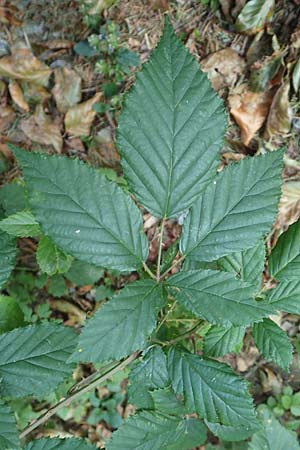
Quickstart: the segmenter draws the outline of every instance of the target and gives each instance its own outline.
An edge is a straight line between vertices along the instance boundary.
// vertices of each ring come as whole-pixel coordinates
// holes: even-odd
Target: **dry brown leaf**
[[[100,14],[104,9],[108,8],[118,1],[119,0],[84,0],[84,2],[85,4],[90,6],[90,10],[89,8],[88,13],[90,15]]]
[[[241,129],[241,140],[247,147],[255,134],[263,125],[267,117],[272,100],[272,94],[269,92],[265,92],[255,93],[244,89],[240,94],[234,94],[228,97],[230,108],[230,112]]]
[[[9,6],[0,6],[0,23],[7,25],[19,26],[22,25],[22,22],[16,18],[16,14],[19,12],[18,9],[11,5]]]
[[[287,134],[290,130],[292,118],[292,109],[289,100],[290,82],[289,80],[281,86],[276,93],[273,99],[272,103],[268,117],[266,131],[266,136],[269,138],[273,136],[283,135]]]
[[[67,301],[63,300],[50,299],[49,301],[52,309],[55,310],[59,311],[68,315],[68,319],[65,324],[69,326],[73,326],[79,324],[79,325],[83,325],[86,319],[86,313],[83,311],[77,306]]]
[[[45,86],[47,85],[51,72],[50,68],[46,65],[40,61],[33,55],[29,49],[25,48],[14,48],[11,55],[5,56],[0,59],[0,75],[16,80],[26,81],[40,85]]]
[[[21,88],[17,82],[15,81],[10,81],[8,88],[12,99],[17,106],[21,109],[27,112],[30,110],[29,106],[24,96],[24,94]]]
[[[51,97],[51,94],[42,86],[37,85],[32,83],[23,83],[22,86],[24,90],[25,97],[32,100],[37,103],[44,103],[48,101]]]
[[[242,75],[245,70],[246,64],[244,60],[236,51],[229,47],[216,52],[210,55],[201,62],[201,67],[204,72],[207,72],[209,78],[215,90],[219,90],[225,87],[233,86],[237,82],[238,78]]]
[[[58,110],[62,113],[66,113],[70,107],[75,105],[81,101],[81,79],[79,75],[73,70],[66,67],[55,69],[55,85],[52,90],[57,106]]]
[[[92,109],[93,105],[99,101],[102,95],[101,93],[96,93],[94,97],[78,105],[71,107],[68,111],[65,117],[65,129],[70,135],[77,136],[85,136],[89,135],[90,129],[96,114],[96,112]]]
[[[61,135],[60,128],[57,124],[53,122],[50,116],[46,115],[41,105],[37,105],[35,112],[29,119],[23,120],[21,122],[21,128],[24,133],[33,141],[43,145],[52,145],[58,153],[62,153],[61,152],[63,144],[63,140]]]
[[[280,229],[285,229],[291,224],[295,222],[300,216],[300,182],[294,181],[285,182],[282,186],[282,194],[279,205],[279,210],[278,215],[276,221],[275,228]]]
[[[0,133],[5,131],[8,127],[15,119],[16,115],[12,107],[10,106],[1,106],[0,104]]]
[[[55,39],[53,40],[45,42],[47,43],[43,43],[40,45],[51,50],[64,49],[69,49],[73,47],[74,46],[74,42],[66,39]]]

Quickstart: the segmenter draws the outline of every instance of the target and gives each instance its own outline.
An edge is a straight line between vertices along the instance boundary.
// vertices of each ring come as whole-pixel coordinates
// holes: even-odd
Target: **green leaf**
[[[176,36],[167,19],[164,31],[159,44],[152,54],[149,61],[137,75],[136,83],[127,97],[119,121],[117,141],[122,158],[123,170],[131,188],[140,202],[156,217],[176,217],[188,208],[215,175],[218,164],[218,154],[222,143],[227,121],[222,101],[214,92],[208,80],[207,75],[201,72],[198,64]]]
[[[132,404],[138,409],[154,409],[154,402],[150,392],[144,384],[129,384],[127,387],[128,402]]]
[[[280,236],[276,245],[272,250],[269,258],[268,267],[269,273],[274,279],[285,281],[295,279],[299,279],[300,275],[300,220],[290,226],[287,231]]]
[[[13,236],[20,237],[30,237],[37,236],[41,233],[39,225],[35,219],[30,211],[24,211],[18,212],[0,221],[0,230],[4,231]]]
[[[231,426],[221,425],[217,423],[212,423],[205,421],[206,424],[212,433],[217,436],[224,441],[228,441],[232,442],[241,441],[248,438],[253,435],[257,428],[246,426]],[[262,448],[255,450],[264,450]],[[231,447],[234,449],[237,447]]]
[[[190,260],[203,261],[212,261],[232,253],[253,247],[263,235],[269,231],[277,212],[277,206],[281,191],[281,174],[283,151],[276,151],[259,157],[246,158],[237,164],[233,164],[223,170],[198,198],[195,202],[183,225],[183,229],[180,244],[180,250],[183,255],[189,255]]]
[[[164,415],[154,412],[149,412],[143,411],[136,415],[128,418],[125,422],[113,435],[112,440],[107,443],[107,450],[163,450],[187,450],[203,444],[206,439],[206,430],[204,425],[197,419],[183,419],[176,417]]]
[[[16,259],[17,250],[16,243],[16,239],[13,237],[2,231],[0,231],[0,289],[3,287],[10,275],[15,265]]]
[[[0,334],[14,329],[24,324],[24,316],[23,312],[20,307],[18,302],[13,298],[8,296],[0,295]]]
[[[29,443],[25,446],[24,450],[96,450],[95,446],[87,442],[83,439],[69,438],[64,439],[54,438],[44,438],[42,439],[38,439],[33,441]]]
[[[29,152],[13,147],[14,152],[23,171],[29,195],[30,205],[44,233],[50,237],[59,248],[78,259],[100,266],[125,271],[129,271],[139,268],[148,255],[148,244],[142,228],[142,216],[134,202],[115,184],[110,182],[101,173],[76,159],[61,157]]]
[[[154,410],[171,415],[183,415],[187,413],[186,409],[182,401],[181,401],[176,397],[174,392],[171,387],[167,387],[167,388],[155,390],[149,393],[153,399],[154,405]]]
[[[249,283],[254,285],[258,288],[260,287],[262,280],[262,273],[264,269],[265,257],[265,243],[261,240],[253,247],[239,252],[233,253],[220,259],[217,263],[222,270],[235,273],[241,280]]]
[[[212,323],[226,326],[231,325],[246,325],[256,320],[266,317],[275,310],[266,302],[259,302],[255,301],[252,295],[254,287],[237,279],[230,273],[207,270],[199,271],[196,270],[192,271],[183,271],[174,275],[167,280],[167,286],[171,287],[172,294],[180,304],[197,316],[206,320]]]
[[[39,242],[37,251],[36,255],[38,264],[41,270],[45,273],[51,276],[57,273],[64,273],[68,271],[71,265],[72,261],[72,257],[66,254],[55,245],[47,236],[43,236]]]
[[[10,407],[6,405],[0,400],[0,446],[1,450],[7,450],[18,447],[19,443],[18,431],[17,430],[15,417]]]
[[[91,285],[98,281],[102,277],[104,273],[103,269],[102,269],[91,264],[76,260],[74,260],[70,268],[66,274],[65,277],[77,286]]]
[[[264,25],[272,18],[275,2],[275,0],[249,0],[243,8],[238,17],[235,25],[238,32],[244,33],[252,35],[263,29]]]
[[[284,369],[288,371],[292,358],[292,346],[290,342],[289,338],[285,332],[277,325],[273,321],[269,319],[265,319],[259,323],[255,323],[252,330],[255,343],[260,351],[267,360],[273,361],[278,365]]]
[[[258,450],[262,449],[267,450],[281,450],[285,449],[292,450],[300,450],[300,447],[298,443],[296,434],[288,430],[283,426],[280,423],[273,415],[270,411],[267,411],[267,407],[265,407],[265,416],[263,422],[263,429],[257,432],[253,437],[249,446],[249,450]]]
[[[273,289],[268,292],[268,296],[269,304],[274,310],[288,312],[294,314],[300,314],[300,304],[299,300],[300,296],[300,280],[294,279],[296,280],[283,281]]]
[[[73,366],[65,362],[73,351],[76,344],[76,335],[72,329],[53,323],[45,323],[38,325],[30,326],[23,328],[19,328],[7,333],[0,335],[0,377],[1,381],[0,388],[0,394],[5,397],[15,398],[33,394],[38,395],[45,394],[52,390],[69,375],[72,373]]]
[[[22,185],[14,183],[10,183],[4,185],[0,190],[0,203],[3,207],[5,211],[7,216],[9,216],[28,208],[28,205],[26,197],[26,193],[25,189]]]
[[[128,285],[118,294],[100,308],[84,328],[79,338],[78,350],[70,360],[94,362],[98,363],[113,360],[117,360],[122,358],[137,350],[143,349],[146,345],[147,339],[154,329],[156,325],[156,317],[159,310],[164,304],[162,286],[151,280],[141,280]]]
[[[191,413],[195,412],[201,417],[212,423],[219,423],[230,426],[252,427],[256,426],[256,418],[253,407],[252,400],[248,392],[246,381],[241,378],[234,373],[231,368],[224,364],[211,360],[206,360],[196,355],[189,353],[186,349],[175,347],[170,349],[168,360],[168,366],[173,388],[176,394],[183,395],[185,404]]]
[[[142,384],[149,389],[155,389],[164,388],[169,382],[169,376],[168,374],[166,357],[162,349],[158,346],[154,346],[147,350],[142,360],[138,361],[135,366],[131,371],[129,377],[129,381],[133,384],[135,383]]]
[[[208,332],[204,337],[204,348],[203,348],[205,356],[219,357],[223,356],[241,346],[245,332],[245,327],[241,327],[235,326],[230,327],[212,326]]]

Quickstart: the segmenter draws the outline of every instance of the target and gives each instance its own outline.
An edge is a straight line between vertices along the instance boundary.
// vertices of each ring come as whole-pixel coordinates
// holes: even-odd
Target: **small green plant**
[[[144,66],[127,98],[119,121],[117,141],[122,160],[123,171],[131,193],[140,205],[160,220],[157,266],[148,266],[148,243],[144,231],[141,211],[132,197],[99,171],[75,159],[30,152],[12,147],[24,177],[30,209],[10,215],[0,223],[0,274],[3,287],[14,267],[16,251],[15,236],[39,236],[38,263],[49,271],[62,275],[68,272],[73,258],[106,269],[135,274],[134,279],[100,307],[78,336],[74,330],[52,321],[15,329],[0,335],[0,443],[3,450],[22,446],[26,450],[44,450],[49,448],[90,450],[95,447],[81,440],[38,439],[26,444],[23,439],[57,412],[125,368],[130,369],[127,393],[137,412],[124,421],[107,444],[107,450],[177,450],[192,449],[206,442],[208,429],[223,441],[241,441],[251,438],[250,449],[300,449],[293,432],[283,433],[279,421],[257,415],[245,380],[217,358],[240,348],[246,327],[250,327],[257,347],[265,358],[288,370],[292,357],[292,347],[285,332],[268,317],[280,310],[300,314],[300,222],[293,224],[279,239],[268,259],[268,271],[275,287],[270,289],[261,282],[266,256],[264,238],[270,230],[276,214],[281,191],[282,150],[242,160],[217,173],[219,157],[227,122],[223,104],[211,87],[206,75],[200,71],[197,63],[177,38],[168,20],[158,46]],[[18,434],[9,400],[30,395],[39,397],[55,389],[81,362],[94,363],[98,370],[72,387],[66,397]],[[167,253],[163,252],[165,224],[169,218],[183,224],[180,238]]]

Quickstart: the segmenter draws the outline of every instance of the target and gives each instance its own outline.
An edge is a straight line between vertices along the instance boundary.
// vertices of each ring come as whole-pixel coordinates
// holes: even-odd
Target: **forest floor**
[[[229,118],[229,127],[221,154],[221,163],[225,165],[245,157],[285,147],[283,191],[278,215],[269,239],[269,249],[283,230],[300,217],[300,96],[300,1],[277,0],[272,21],[262,28],[254,29],[248,34],[236,32],[235,22],[245,2],[241,0],[202,1],[192,0],[120,0],[102,11],[100,6],[106,1],[45,0],[0,0],[0,184],[5,185],[19,176],[8,143],[25,148],[78,157],[104,170],[109,177],[123,183],[118,154],[114,142],[114,138],[123,96],[133,83],[135,70],[146,60],[158,41],[163,25],[163,15],[167,12],[177,33],[208,74],[215,89],[224,100]],[[11,292],[21,291],[35,300],[28,301],[29,314],[32,320],[54,317],[63,319],[67,325],[80,325],[95,309],[95,291],[100,300],[123,285],[124,278],[109,273],[87,277],[87,281],[62,281],[58,276],[43,286],[35,260],[36,241],[25,237],[19,241],[20,251],[17,271],[12,283]],[[69,435],[86,436],[101,446],[111,433],[132,410],[125,397],[126,373],[99,389],[63,411],[45,427],[37,432],[37,436]],[[230,354],[225,360],[251,382],[251,389],[257,403],[265,403],[270,396],[279,394],[284,386],[291,386],[294,392],[300,391],[300,319],[297,315],[283,314],[276,320],[292,339],[295,347],[294,358],[289,375],[261,358],[250,337],[245,339],[244,346],[238,354]],[[19,425],[24,426],[56,399],[52,396],[37,402],[22,399],[16,406],[19,412]],[[145,227],[150,243],[150,262],[157,259],[157,226],[155,218],[144,212]],[[176,222],[168,222],[165,235],[166,249],[177,238],[180,227]],[[87,3],[101,13],[95,17],[88,14]],[[281,417],[282,423],[298,419],[286,413]],[[89,373],[90,367],[86,365],[76,377]],[[96,41],[97,51],[88,45],[88,39]],[[32,271],[21,271],[24,265]],[[213,438],[211,444],[218,444]]]

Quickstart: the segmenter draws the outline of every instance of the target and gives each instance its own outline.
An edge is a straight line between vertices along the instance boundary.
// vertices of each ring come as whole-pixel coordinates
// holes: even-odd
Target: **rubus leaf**
[[[7,216],[12,215],[23,210],[28,208],[26,193],[24,186],[19,184],[13,183],[9,183],[1,187],[0,192],[0,203],[3,207]]]
[[[281,174],[283,151],[276,151],[259,157],[246,158],[237,164],[233,164],[223,170],[198,198],[193,205],[184,223],[180,245],[181,254],[188,256],[190,260],[205,261],[212,261],[222,257],[251,247],[256,244],[261,237],[268,232],[274,220],[281,191]]]
[[[226,326],[231,325],[246,325],[267,316],[274,311],[270,305],[266,302],[258,302],[254,300],[253,295],[254,287],[235,278],[234,274],[209,270],[195,270],[193,271],[183,271],[174,275],[167,280],[167,285],[178,302],[197,316],[203,318],[212,323]]]
[[[7,333],[0,335],[0,394],[5,397],[13,398],[25,396],[33,394],[38,395],[47,393],[53,389],[69,375],[72,373],[73,366],[65,362],[75,348],[77,336],[72,329],[53,323],[44,323],[23,328],[19,328]]]
[[[0,221],[0,230],[4,231],[13,236],[20,237],[28,237],[37,236],[41,233],[39,225],[35,219],[30,211],[23,210],[25,211],[18,212]]]
[[[30,442],[26,445],[24,450],[96,450],[95,446],[87,442],[83,439],[71,438],[62,439],[56,438],[44,438],[38,439]]]
[[[207,184],[215,175],[218,164],[218,153],[222,144],[227,120],[222,101],[214,92],[208,80],[207,75],[200,71],[197,63],[176,36],[167,18],[163,35],[158,46],[153,52],[149,61],[137,75],[136,83],[126,98],[125,105],[119,121],[117,140],[119,150],[121,154],[124,173],[138,200],[156,217],[176,217],[190,206]]]
[[[195,412],[201,417],[212,423],[219,423],[225,425],[231,426],[255,428],[257,423],[252,401],[247,389],[247,382],[235,374],[230,367],[222,363],[216,361],[203,359],[197,355],[190,353],[182,347],[174,347],[170,349],[168,357],[168,368],[173,388],[176,394],[183,395],[185,404],[191,413]]]
[[[97,282],[104,274],[104,270],[100,268],[82,261],[74,260],[71,265],[70,269],[68,271],[65,275],[67,279],[77,286],[91,285]]]
[[[142,360],[138,361],[135,366],[131,371],[129,377],[130,382],[133,384],[135,383],[142,384],[149,389],[155,389],[164,388],[169,382],[169,376],[168,374],[166,357],[162,349],[158,346],[154,346],[147,350]]]
[[[161,285],[152,280],[141,280],[128,285],[101,308],[97,311],[93,318],[86,324],[79,338],[79,343],[77,351],[70,360],[94,362],[98,363],[107,361],[120,359],[137,350],[144,349],[147,339],[154,329],[156,324],[156,316],[159,310],[164,304],[163,289]]]
[[[41,270],[45,273],[51,276],[57,273],[63,273],[67,272],[70,268],[72,263],[73,258],[66,254],[55,245],[47,236],[43,236],[39,242],[36,255],[38,264]]]
[[[268,262],[268,267],[269,273],[274,279],[285,281],[293,279],[299,279],[300,275],[300,220],[290,226],[287,231],[280,236],[276,245],[272,250]]]
[[[265,257],[265,243],[261,240],[254,247],[238,252],[229,255],[222,258],[217,262],[219,266],[222,270],[235,273],[241,280],[252,284],[259,288],[261,284],[262,280],[262,273],[264,269]]]
[[[212,326],[208,332],[204,337],[204,348],[203,348],[205,356],[219,357],[223,356],[241,346],[245,332],[245,327],[232,326],[230,327]]]
[[[13,412],[10,407],[0,400],[0,448],[3,450],[8,450],[12,448],[17,448],[19,444],[19,438],[17,429],[16,425],[16,421]]]
[[[0,295],[0,335],[4,332],[10,331],[20,326],[24,325],[24,314],[20,307],[19,302],[12,297],[3,295]]]
[[[13,147],[14,152],[22,168],[29,194],[29,199],[33,212],[41,226],[44,233],[49,236],[58,247],[76,258],[99,266],[126,271],[137,269],[147,257],[148,253],[147,239],[142,230],[142,218],[140,212],[132,200],[115,184],[108,181],[106,177],[96,170],[79,161],[68,158],[29,152]]]
[[[187,419],[183,419],[178,417],[163,415],[156,412],[152,412],[142,411],[136,415],[128,418],[125,422],[113,435],[112,440],[107,443],[107,450],[133,450],[137,449],[142,450],[187,450],[203,444],[206,439],[206,431],[205,427],[199,420],[191,418]]]
[[[262,354],[266,359],[274,362],[282,368],[288,371],[292,358],[292,354],[293,350],[289,339],[286,333],[276,324],[272,320],[268,319],[264,319],[261,323],[254,323],[252,331],[255,343]]]
[[[221,439],[225,441],[230,441],[232,442],[241,441],[248,438],[253,435],[253,433],[257,430],[248,426],[231,426],[221,425],[217,423],[211,423],[205,420],[205,423],[213,434],[217,436]],[[263,450],[258,448],[255,450]]]
[[[265,25],[270,19],[272,16],[275,3],[275,0],[249,0],[243,8],[238,17],[236,23],[236,28],[238,32],[246,33],[251,35],[256,33],[263,29]]]
[[[16,259],[17,250],[16,243],[16,239],[5,232],[0,231],[0,289],[3,287],[10,275],[15,265]]]
[[[187,413],[186,409],[182,401],[177,398],[172,388],[170,386],[163,389],[158,389],[150,392],[150,394],[153,399],[154,405],[154,410],[171,415],[183,415]]]
[[[273,289],[268,292],[268,298],[269,304],[274,310],[288,312],[294,314],[300,314],[300,279],[294,279],[296,280],[283,281],[277,286]]]

